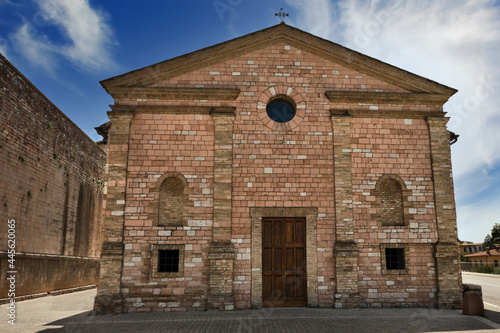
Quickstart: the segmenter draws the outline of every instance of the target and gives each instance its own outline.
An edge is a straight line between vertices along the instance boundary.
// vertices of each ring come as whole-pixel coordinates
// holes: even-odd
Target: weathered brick
[[[0,227],[0,298],[6,297],[9,289],[6,273],[10,269],[19,271],[16,282],[16,296],[32,294],[93,284],[98,280],[98,260],[101,250],[100,235],[104,170],[106,159],[104,151],[100,148],[6,59],[0,54],[0,205],[2,220]],[[8,268],[8,220],[16,220],[15,237],[15,269]],[[73,278],[67,279],[70,270]]]
[[[121,285],[128,290],[126,297],[149,297],[153,311],[165,308],[164,302],[181,302],[182,307],[194,309],[224,309],[262,307],[263,280],[262,217],[301,217],[306,219],[306,237],[307,305],[324,307],[381,306],[454,306],[459,295],[458,265],[446,265],[445,251],[455,254],[450,243],[456,235],[449,162],[449,143],[445,139],[443,104],[454,90],[418,77],[354,53],[346,61],[347,50],[284,24],[201,52],[162,63],[153,77],[144,69],[103,82],[115,100],[110,117],[133,112],[129,136],[122,130],[115,144],[110,146],[116,166],[109,180],[117,180],[128,150],[126,184],[113,183],[113,196],[119,199],[126,193],[126,206],[141,208],[133,212],[125,208],[123,238],[127,244],[137,244],[143,258],[140,266],[124,267]],[[180,207],[180,201],[161,202],[160,183],[170,174],[182,176],[187,199],[183,202],[183,222],[176,225],[157,225],[159,205]],[[162,244],[184,246],[183,277],[152,278],[151,247]],[[288,122],[275,122],[267,115],[266,106],[275,97],[284,98],[295,106],[295,116]],[[386,268],[386,248],[404,249],[406,267],[398,272]],[[154,283],[162,289],[161,296],[150,294],[139,286]],[[436,191],[444,191],[448,196],[436,204]],[[144,221],[143,226],[127,224],[131,220]],[[444,291],[436,302],[436,291],[441,285]],[[132,303],[124,303],[125,311],[134,311]],[[123,255],[132,257],[131,249],[126,248]],[[432,183],[437,174],[439,184]],[[287,39],[297,40],[292,46]],[[441,274],[451,274],[448,280]]]

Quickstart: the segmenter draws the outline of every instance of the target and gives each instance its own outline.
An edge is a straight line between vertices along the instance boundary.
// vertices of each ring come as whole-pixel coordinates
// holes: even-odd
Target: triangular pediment
[[[135,90],[148,89],[149,93],[154,95],[159,93],[168,95],[169,92],[164,89],[153,88],[162,82],[193,72],[202,68],[210,67],[228,60],[278,44],[286,44],[331,62],[377,79],[404,90],[409,93],[439,95],[445,101],[457,91],[454,89],[396,67],[357,52],[330,41],[326,40],[285,24],[281,24],[184,55],[101,81],[102,86],[114,97],[127,91],[127,95]],[[237,94],[237,90],[225,89],[220,90],[215,89],[207,94],[212,96],[219,96],[223,99],[232,99],[233,94]],[[184,93],[190,94],[189,90],[184,89]]]

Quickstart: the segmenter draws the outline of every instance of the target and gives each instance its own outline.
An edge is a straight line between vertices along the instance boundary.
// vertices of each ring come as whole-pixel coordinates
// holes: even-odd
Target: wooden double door
[[[307,306],[306,241],[306,222],[305,218],[288,218],[290,217],[278,218],[273,217],[271,218],[263,218],[262,222],[263,268],[263,307],[302,307]]]

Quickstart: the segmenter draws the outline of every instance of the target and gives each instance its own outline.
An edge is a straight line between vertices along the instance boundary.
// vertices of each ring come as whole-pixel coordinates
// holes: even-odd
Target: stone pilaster
[[[428,117],[427,120],[430,136],[431,159],[434,184],[434,197],[436,213],[436,219],[438,235],[438,242],[435,247],[436,266],[437,282],[438,286],[437,303],[440,308],[448,308],[461,307],[462,303],[462,294],[460,270],[455,204],[454,196],[450,150],[450,137],[446,127],[449,118],[441,117]]]
[[[234,310],[233,275],[234,247],[231,241],[232,188],[233,144],[233,124],[235,116],[234,112],[220,112],[213,110],[211,114],[214,120],[215,129],[214,166],[214,197],[213,230],[212,242],[209,251],[210,273],[210,288],[208,298],[208,309],[230,310]]]
[[[215,310],[234,310],[233,274],[234,256],[234,248],[231,242],[212,242],[210,245],[209,253],[208,257],[210,262],[210,266],[209,268],[210,274],[208,302],[208,309]]]
[[[334,150],[334,173],[336,224],[336,239],[334,247],[336,283],[335,308],[353,307],[357,306],[360,301],[358,290],[358,263],[359,251],[357,245],[354,240],[354,224],[352,206],[353,195],[352,188],[352,180],[351,171],[352,167],[351,158],[351,125],[352,117],[345,115],[332,115],[331,118],[333,130]]]
[[[103,212],[104,217],[102,229],[103,241],[100,259],[101,263],[100,274],[100,280],[94,306],[95,314],[114,314],[122,312],[121,282],[123,258],[123,249],[124,219],[128,149],[131,122],[133,118],[133,112],[109,112],[108,116],[112,124],[109,133],[106,179],[107,183],[106,202]]]

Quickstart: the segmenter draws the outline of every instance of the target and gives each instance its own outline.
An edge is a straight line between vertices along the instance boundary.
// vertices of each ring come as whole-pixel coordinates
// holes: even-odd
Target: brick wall
[[[413,92],[330,61],[285,42],[279,43],[215,62],[208,66],[162,80],[169,72],[156,65],[144,72],[149,80],[148,95],[140,96],[140,91],[121,87],[114,90],[115,104],[110,116],[131,115],[130,140],[110,145],[110,151],[129,145],[124,222],[124,252],[121,294],[124,298],[124,311],[170,311],[211,308],[246,308],[262,306],[262,254],[261,217],[306,217],[308,306],[430,306],[436,303],[438,285],[435,246],[439,239],[435,206],[429,129],[426,114],[441,114],[443,105],[438,102],[418,99],[394,102],[379,100],[371,94],[372,102],[354,100],[327,92],[384,93],[378,96],[408,96]],[[156,225],[161,181],[172,173],[186,179],[188,197],[182,226],[170,227]],[[151,251],[162,244],[182,247],[184,270],[182,276],[152,277]],[[275,123],[266,115],[266,103],[275,96],[287,96],[297,107],[295,118],[284,124]],[[399,272],[388,272],[384,265],[385,248],[404,248],[406,268]],[[399,185],[397,196],[383,198],[378,181],[390,178]],[[392,225],[394,221],[382,221],[389,213],[380,209],[394,199],[400,226]],[[137,85],[142,78],[123,76],[124,84]],[[445,224],[452,235],[454,219],[450,217]],[[450,295],[457,294],[456,286],[448,279]],[[241,91],[236,99],[228,98],[229,90]],[[120,211],[108,208],[106,214],[121,215]],[[107,187],[123,186],[112,180]],[[229,110],[224,117],[217,109]],[[104,87],[115,89],[109,80]]]
[[[359,283],[362,296],[370,305],[405,304],[422,305],[431,304],[435,298],[436,288],[435,263],[433,257],[433,244],[437,242],[434,200],[434,191],[430,156],[429,133],[425,119],[365,119],[353,121],[353,165],[354,217],[356,221],[355,236],[357,243],[361,246]],[[393,181],[400,180],[405,191],[401,191],[404,210],[403,225],[386,225],[387,221],[383,214],[385,208],[375,204],[383,194],[376,190],[376,184],[384,175],[395,175]],[[391,274],[385,273],[381,258],[385,255],[381,244],[390,246],[396,244],[406,244],[409,252],[408,270]],[[397,209],[397,205],[392,206]]]
[[[126,291],[124,305],[126,310],[151,311],[152,307],[177,308],[205,308],[205,301],[208,279],[208,248],[212,235],[213,217],[213,165],[214,161],[213,144],[214,140],[213,123],[209,115],[135,114],[130,131],[130,139],[127,182],[127,199],[125,209],[124,252],[122,288]],[[189,198],[185,207],[182,223],[175,222],[173,226],[165,225],[158,225],[158,202],[161,197],[161,184],[173,175],[184,179],[187,185],[183,192]],[[164,244],[181,244],[184,251],[184,273],[182,277],[152,277],[152,246]],[[108,181],[108,188],[114,184]],[[114,145],[110,145],[110,150],[114,149]],[[144,303],[140,308],[137,303]]]
[[[7,219],[16,219],[16,252],[61,256],[98,258],[100,253],[100,227],[102,178],[104,170],[105,156],[101,149],[2,56],[0,56],[0,78],[2,89],[0,93],[1,106],[0,115],[0,196],[0,207],[4,221],[0,225],[0,249],[4,261],[7,248]],[[59,266],[57,257],[50,256],[52,270],[47,276],[47,284],[58,289],[57,281],[62,279],[59,270],[64,270],[65,265]],[[36,285],[36,281],[43,281],[30,279],[27,267],[25,273],[19,272],[19,279],[28,279]],[[4,295],[5,270],[2,270],[2,295]],[[82,282],[76,278],[71,284],[75,286]],[[40,290],[47,289],[40,282]],[[97,278],[94,271],[94,283]],[[31,288],[30,293],[38,289]]]

